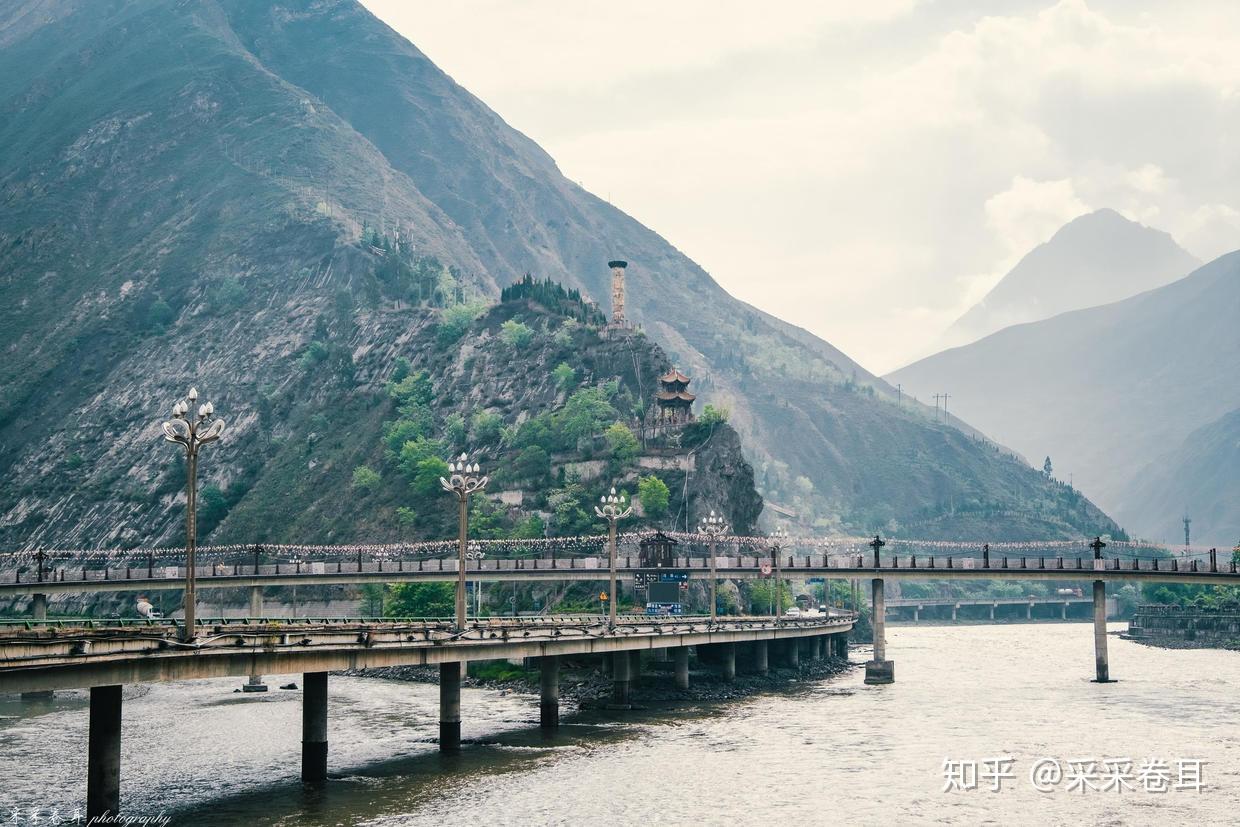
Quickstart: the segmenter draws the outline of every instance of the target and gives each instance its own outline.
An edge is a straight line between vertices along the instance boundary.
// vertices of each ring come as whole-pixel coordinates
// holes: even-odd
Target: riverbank
[[[1166,637],[1153,638],[1136,636],[1131,636],[1126,633],[1119,633],[1122,639],[1153,648],[1176,650],[1210,649],[1232,651],[1240,651],[1240,640],[1235,639],[1223,641],[1206,641],[1188,640],[1180,638]]]
[[[791,683],[824,679],[845,673],[861,664],[835,658],[803,661],[798,668],[772,667],[764,674],[738,672],[733,681],[725,681],[718,672],[703,664],[690,671],[690,688],[681,691],[674,686],[671,662],[651,661],[645,663],[630,692],[632,703],[637,706],[675,702],[707,702],[731,700],[785,688]],[[612,679],[599,667],[569,664],[561,668],[560,698],[582,709],[604,709],[611,701]],[[462,679],[462,686],[532,695],[538,695],[538,671],[515,667],[503,671],[505,677],[497,679],[483,676],[470,676]],[[355,670],[333,673],[347,676],[432,684],[439,683],[439,667],[398,666]],[[509,676],[518,671],[520,676]]]

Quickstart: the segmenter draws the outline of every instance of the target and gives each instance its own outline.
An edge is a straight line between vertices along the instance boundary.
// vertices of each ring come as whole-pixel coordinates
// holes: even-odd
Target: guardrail
[[[1232,559],[1220,565],[1213,559],[1207,561],[1189,560],[1184,567],[1177,558],[1134,558],[1042,557],[996,558],[920,556],[888,557],[877,566],[865,555],[848,556],[810,555],[802,557],[792,556],[780,561],[784,572],[792,573],[799,569],[829,569],[876,571],[906,569],[934,571],[943,570],[980,570],[1143,571],[1148,572],[1238,574],[1238,563]],[[298,561],[256,565],[237,563],[195,567],[196,579],[209,580],[215,577],[320,575],[341,574],[405,574],[417,572],[457,572],[457,561],[449,558],[410,560],[380,560],[370,563],[351,561]],[[31,585],[74,582],[184,579],[187,570],[182,566],[103,567],[57,568],[46,570],[41,580],[35,572],[12,569],[0,574],[0,582]],[[466,561],[466,572],[585,570],[608,571],[601,558],[546,558],[532,557]],[[760,569],[770,558],[754,557],[719,557],[717,568],[739,570]],[[708,557],[677,557],[668,569],[703,570],[710,568]],[[619,570],[658,571],[629,556],[616,561]]]

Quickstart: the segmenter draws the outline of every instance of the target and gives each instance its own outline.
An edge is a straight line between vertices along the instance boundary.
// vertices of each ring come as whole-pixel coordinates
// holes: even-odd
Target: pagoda
[[[660,389],[655,395],[656,407],[655,416],[657,425],[678,425],[693,421],[692,406],[696,396],[686,390],[691,379],[673,368],[669,373],[658,377]]]

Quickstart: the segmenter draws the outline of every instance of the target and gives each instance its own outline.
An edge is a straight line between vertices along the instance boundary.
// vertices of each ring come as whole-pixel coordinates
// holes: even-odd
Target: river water
[[[437,688],[357,678],[331,678],[329,732],[331,781],[322,792],[303,792],[299,784],[300,692],[276,690],[277,677],[266,696],[231,694],[236,680],[128,687],[125,694],[122,791],[125,811],[137,815],[168,814],[172,824],[335,825],[742,824],[1235,824],[1238,818],[1240,654],[1213,650],[1168,651],[1110,638],[1112,684],[1094,685],[1091,625],[1070,623],[984,626],[901,626],[888,628],[888,654],[896,663],[897,684],[867,688],[860,669],[835,679],[790,684],[787,689],[725,704],[683,705],[642,712],[568,714],[559,733],[545,738],[537,729],[537,699],[468,688],[463,694],[463,736],[472,741],[457,758],[436,752]],[[7,824],[15,806],[69,814],[85,798],[86,693],[67,691],[45,706],[0,696],[0,823]],[[944,761],[978,762],[979,772],[1009,767],[986,762],[1011,756],[1011,779],[981,778],[974,789],[945,791]],[[1028,774],[1039,759],[1058,759],[1064,776],[1051,792],[1038,792]],[[1143,778],[1140,767],[1151,759],[1165,760],[1173,788],[1184,769],[1184,789],[1155,792],[1165,774],[1157,764]],[[1131,759],[1131,772],[1105,770],[1104,759]],[[968,788],[971,766],[963,762],[952,771]],[[1192,783],[1193,760],[1201,760],[1202,790]]]

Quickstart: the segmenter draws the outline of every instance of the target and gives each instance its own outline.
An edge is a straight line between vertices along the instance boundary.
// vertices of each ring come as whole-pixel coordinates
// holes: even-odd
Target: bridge
[[[601,656],[610,664],[614,707],[629,707],[630,687],[643,652],[669,653],[673,661],[676,687],[689,688],[689,647],[717,663],[724,681],[736,678],[738,648],[753,672],[766,673],[771,652],[793,667],[802,658],[847,657],[847,637],[855,621],[851,612],[810,618],[749,617],[712,620],[706,617],[622,617],[613,625],[596,615],[476,620],[459,629],[452,620],[394,619],[338,622],[249,620],[198,625],[196,637],[186,642],[173,622],[149,621],[98,625],[12,624],[0,630],[0,692],[33,692],[90,687],[87,813],[93,815],[119,811],[122,689],[123,684],[296,672],[303,672],[302,779],[307,784],[322,784],[327,778],[328,675],[331,671],[402,665],[439,665],[439,750],[459,751],[461,720],[460,684],[466,663],[477,660],[536,658],[540,669],[540,726],[551,729],[559,725],[559,659],[564,656]]]
[[[1073,605],[1092,604],[1092,598],[1070,596],[1052,597],[980,598],[893,598],[887,600],[885,606],[889,613],[892,608],[911,608],[913,622],[920,621],[920,613],[927,608],[942,607],[951,607],[951,620],[957,621],[959,610],[964,607],[980,606],[989,607],[989,618],[992,622],[996,616],[995,611],[1000,606],[1025,606],[1027,620],[1033,620],[1033,608],[1038,605],[1059,607],[1061,611],[1061,619],[1067,619],[1068,608]]]
[[[128,683],[303,672],[303,780],[314,785],[327,777],[328,673],[337,670],[398,665],[438,665],[440,672],[440,750],[455,751],[460,745],[460,682],[464,664],[477,660],[533,658],[540,664],[540,721],[544,727],[558,726],[558,669],[561,656],[599,656],[611,667],[614,704],[627,707],[634,659],[645,651],[671,653],[677,686],[687,687],[690,646],[718,664],[725,681],[736,675],[738,648],[753,671],[767,671],[771,651],[790,664],[829,653],[847,657],[846,636],[856,622],[853,612],[801,617],[620,617],[614,622],[596,615],[446,621],[411,618],[349,621],[273,620],[262,616],[262,589],[273,586],[462,581],[458,560],[386,553],[373,560],[302,546],[296,560],[263,563],[256,553],[249,566],[237,556],[193,569],[199,588],[249,589],[251,616],[241,620],[198,621],[189,629],[175,620],[61,622],[45,618],[49,593],[184,589],[187,572],[183,565],[155,566],[154,554],[135,568],[131,553],[117,566],[111,554],[99,558],[100,565],[45,566],[41,551],[35,567],[0,565],[0,595],[32,594],[30,619],[0,626],[0,692],[44,692],[66,688],[90,688],[87,813],[116,812],[119,803],[121,686]],[[992,558],[987,547],[981,557],[880,555],[883,542],[876,537],[873,556],[846,554],[743,556],[675,557],[668,566],[688,580],[798,577],[871,581],[873,656],[865,665],[868,685],[894,682],[894,663],[886,658],[886,580],[1033,580],[1092,583],[1093,603],[1096,682],[1109,682],[1105,605],[1106,583],[1158,581],[1210,585],[1240,585],[1235,561],[1220,566],[1212,552],[1208,561],[1103,557],[1095,540],[1094,558],[1029,556]],[[464,560],[464,576],[474,581],[602,581],[614,576],[656,578],[669,569],[645,567],[632,557],[618,558],[614,569],[600,557],[548,556],[546,547],[538,557]],[[927,605],[926,600],[909,601],[892,605]],[[762,544],[767,538],[732,538]]]

